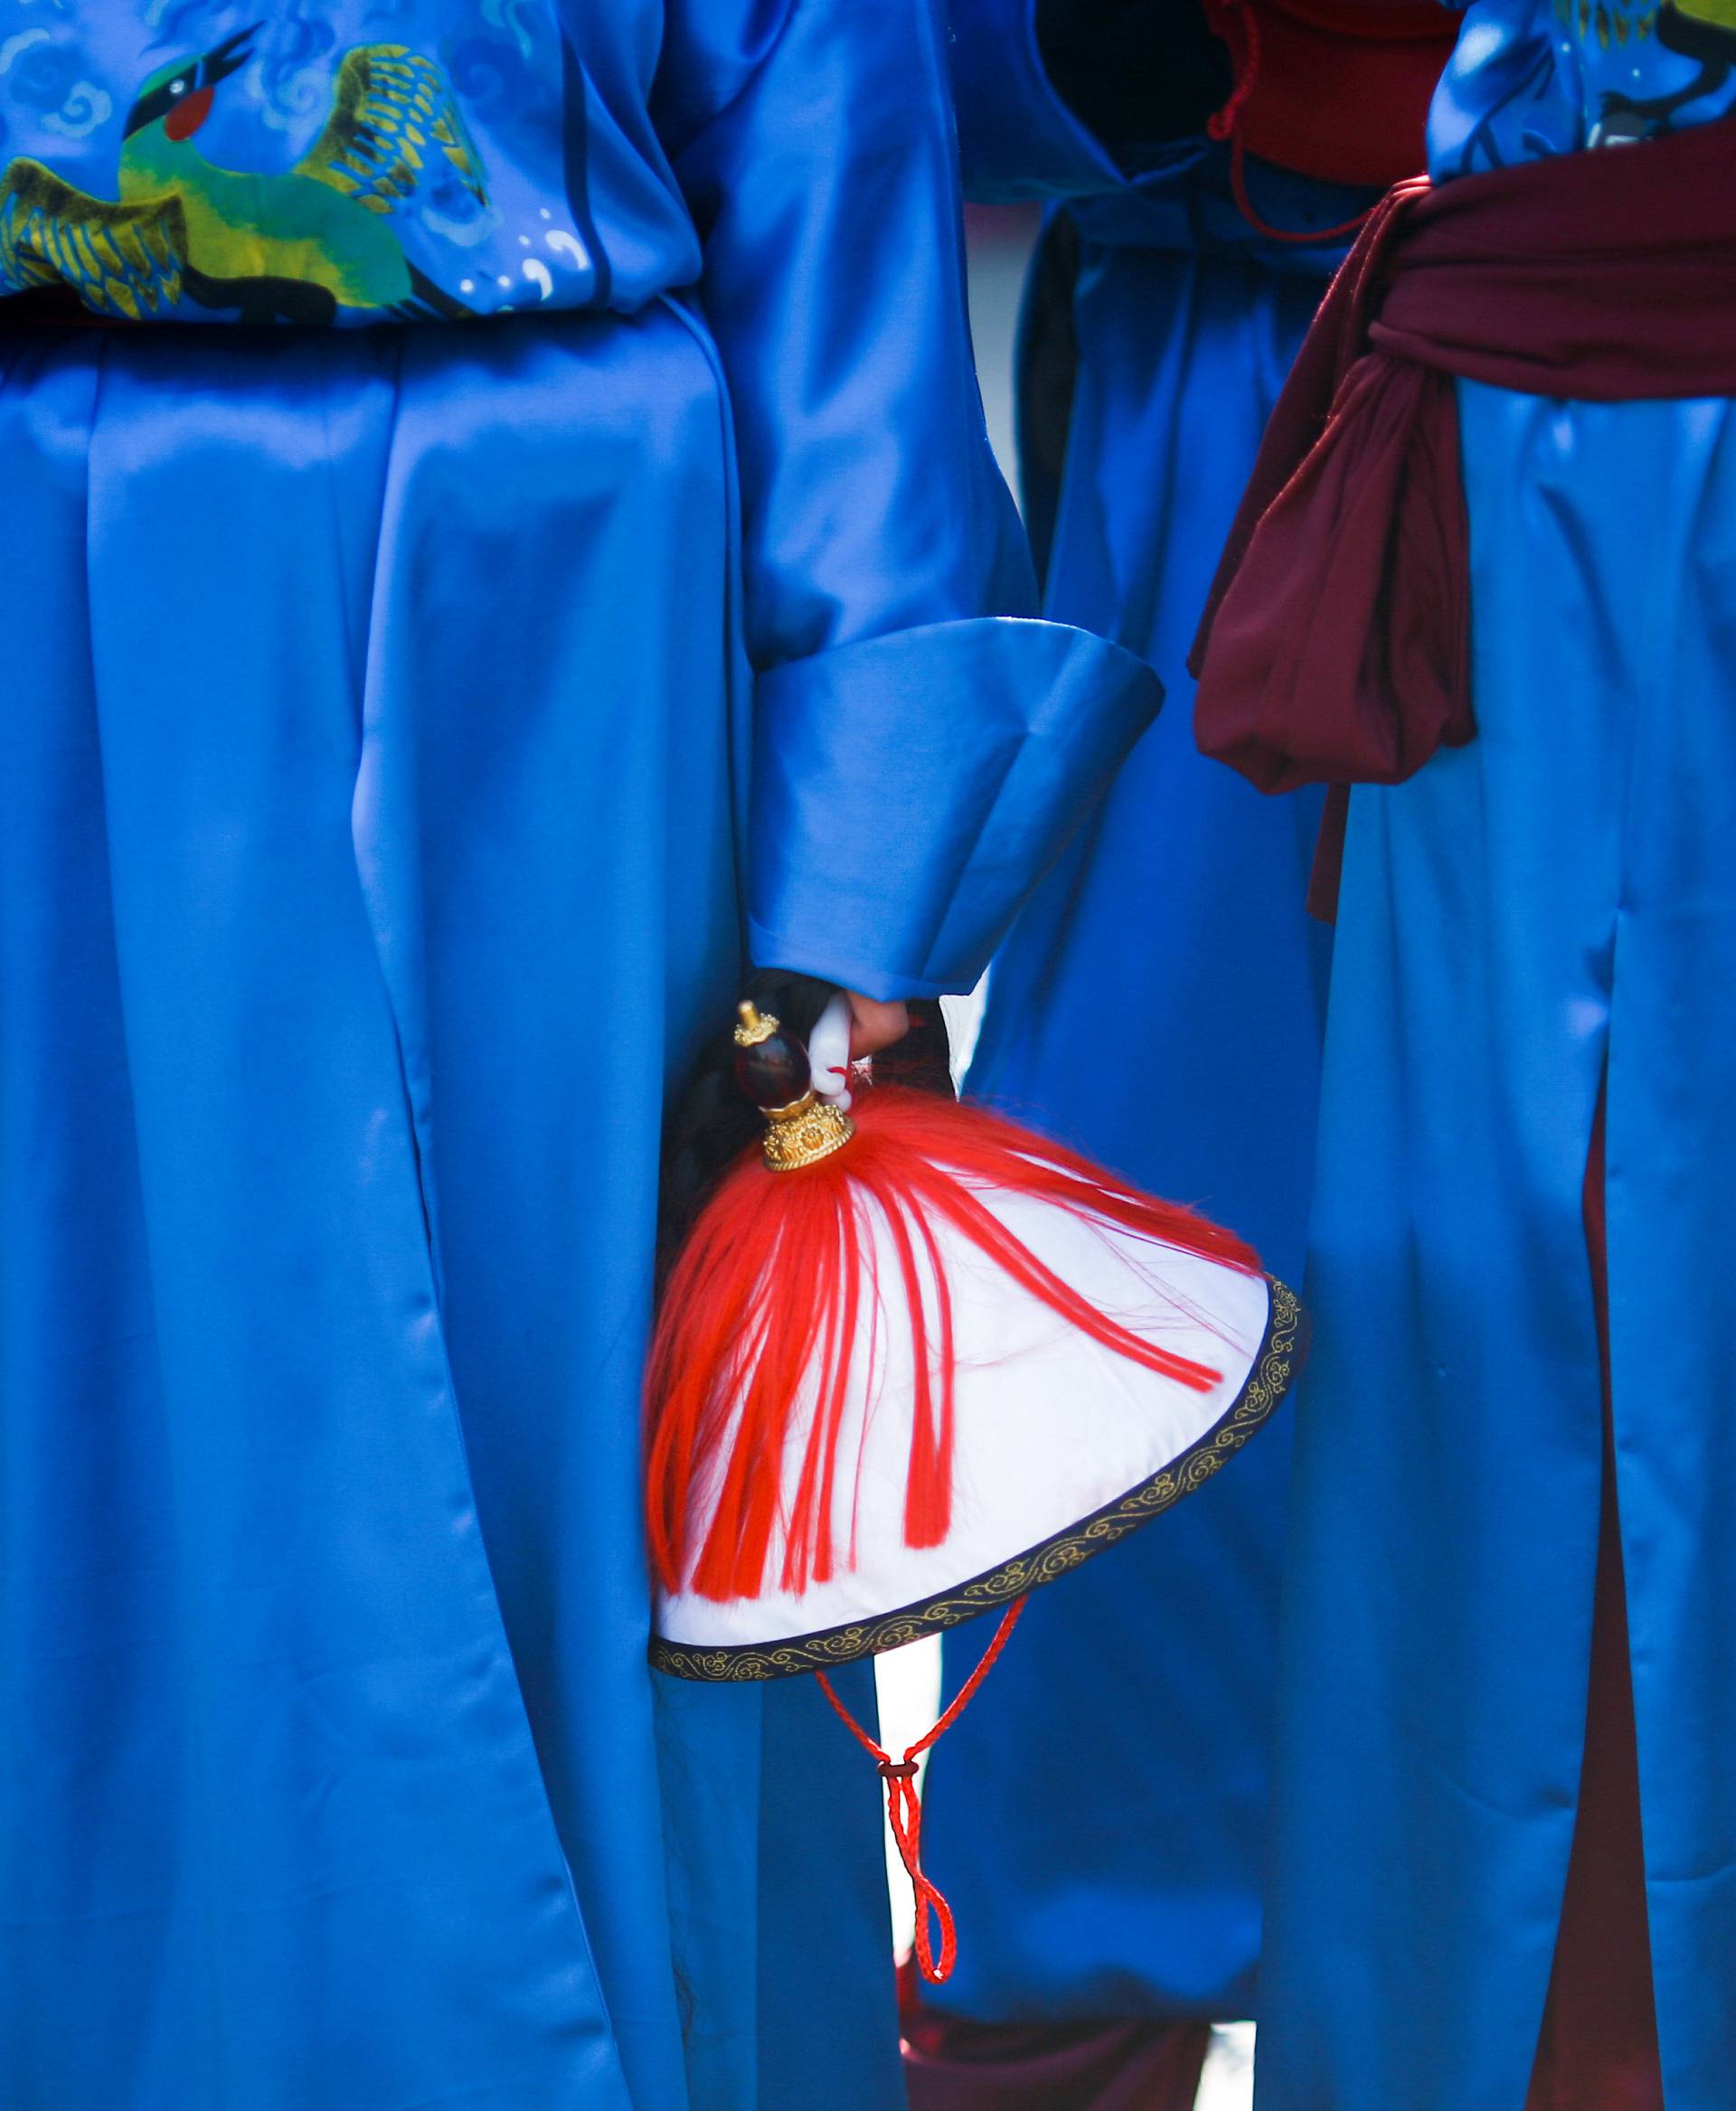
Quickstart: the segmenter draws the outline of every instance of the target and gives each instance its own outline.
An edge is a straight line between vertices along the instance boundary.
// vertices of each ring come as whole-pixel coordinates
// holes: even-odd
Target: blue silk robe
[[[1045,611],[1112,636],[1152,661],[1170,690],[1170,706],[1130,757],[1104,806],[1027,906],[996,958],[970,1088],[1240,1230],[1278,1273],[1303,1261],[1328,939],[1303,907],[1319,810],[1317,794],[1270,802],[1194,750],[1184,656],[1264,422],[1339,250],[1269,241],[1252,230],[1229,195],[1225,154],[1195,134],[1128,162],[1082,124],[1045,71],[1030,0],[952,0],[955,81],[967,185],[986,196],[1058,200],[1080,247],[1070,306],[1077,370],[1059,481],[1039,447],[1024,462],[1027,515],[1046,549]],[[1259,1952],[1278,1579],[1289,1457],[1286,1426],[1172,1519],[1108,1563],[1033,1602],[1011,1649],[929,1766],[928,1854],[968,1935],[941,2004],[986,2021],[1140,2014],[1222,2017],[1250,2013]],[[1363,197],[1255,165],[1250,175],[1265,216],[1280,227],[1328,227],[1357,211]],[[1048,382],[1044,350],[1028,343],[1020,377],[1027,427]],[[967,1631],[947,1645],[948,1686],[956,1691],[979,1649]]]
[[[1599,1082],[1607,1077],[1607,1192],[1612,1404],[1658,2033],[1668,2111],[1725,2111],[1736,2069],[1736,1799],[1727,1757],[1736,1746],[1736,1454],[1725,1367],[1736,1082],[1736,856],[1728,818],[1736,792],[1736,410],[1726,401],[1573,404],[1461,383],[1459,407],[1471,547],[1475,742],[1436,758],[1409,784],[1354,793],[1332,985],[1310,1275],[1315,1352],[1301,1401],[1291,1559],[1284,1609],[1277,1843],[1257,2089],[1260,2111],[1449,2111],[1522,2105],[1539,2037],[1573,1832],[1585,1729],[1600,1481],[1599,1359],[1580,1201]],[[1440,177],[1724,116],[1733,78],[1666,48],[1657,11],[1477,0],[1431,115],[1431,157]]]
[[[901,2100],[876,1799],[816,1691],[658,1688],[646,1670],[637,1402],[665,1094],[727,1010],[745,952],[887,995],[969,987],[1022,892],[1151,715],[1156,683],[1118,648],[1033,619],[1027,558],[983,435],[966,333],[941,33],[925,1],[155,0],[0,1],[0,267],[12,285],[146,319],[122,330],[0,319],[0,500],[14,614],[0,723],[0,1507],[6,1596],[0,1668],[0,2098],[10,2111],[891,2111]],[[229,326],[320,312],[354,330]]]

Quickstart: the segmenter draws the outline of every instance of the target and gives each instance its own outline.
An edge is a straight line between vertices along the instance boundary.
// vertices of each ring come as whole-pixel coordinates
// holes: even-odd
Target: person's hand
[[[852,1020],[850,1055],[853,1061],[867,1058],[901,1040],[909,1030],[908,1006],[902,1002],[880,1002],[852,992],[845,992]]]

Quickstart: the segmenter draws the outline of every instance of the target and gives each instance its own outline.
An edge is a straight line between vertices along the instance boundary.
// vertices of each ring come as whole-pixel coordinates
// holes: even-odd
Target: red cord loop
[[[1252,204],[1246,181],[1246,151],[1241,124],[1244,108],[1254,90],[1260,66],[1260,38],[1252,0],[1208,0],[1212,12],[1222,16],[1214,32],[1231,51],[1235,75],[1231,92],[1222,106],[1207,119],[1206,132],[1213,141],[1230,141],[1231,193],[1238,209],[1251,227],[1268,239],[1292,244],[1313,244],[1348,239],[1360,231],[1373,207],[1336,225],[1318,230],[1284,230],[1267,221]]]
[[[1224,104],[1207,119],[1206,134],[1216,142],[1236,136],[1242,109],[1253,90],[1259,72],[1260,56],[1260,33],[1250,0],[1216,0],[1226,18],[1217,33],[1231,50],[1234,75],[1231,91]]]
[[[956,1721],[980,1686],[1007,1641],[1026,1601],[1021,1597],[1007,1607],[986,1651],[952,1703],[925,1736],[908,1747],[901,1760],[896,1760],[863,1729],[840,1700],[825,1673],[815,1674],[830,1704],[850,1731],[877,1762],[877,1769],[886,1785],[888,1820],[916,1901],[915,1955],[923,1978],[939,1985],[951,1974],[957,1953],[956,1927],[948,1902],[920,1868],[921,1803],[916,1785],[917,1759]],[[930,1916],[939,1939],[937,1959],[929,1926]]]

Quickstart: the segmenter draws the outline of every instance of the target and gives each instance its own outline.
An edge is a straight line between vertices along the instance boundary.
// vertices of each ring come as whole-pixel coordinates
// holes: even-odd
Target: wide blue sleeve
[[[966,191],[982,201],[1068,200],[1127,189],[1154,155],[1197,134],[1231,91],[1232,73],[1228,49],[1211,32],[1201,0],[949,0],[952,78]]]
[[[1033,619],[1036,598],[1024,540],[986,440],[969,342],[944,35],[933,0],[690,0],[672,13],[658,120],[704,246],[702,299],[730,383],[741,485],[746,636],[757,684],[745,883],[755,961],[824,975],[877,996],[931,994],[971,987],[1023,897],[1101,792],[1162,698],[1155,675],[1129,654],[1085,634]]]

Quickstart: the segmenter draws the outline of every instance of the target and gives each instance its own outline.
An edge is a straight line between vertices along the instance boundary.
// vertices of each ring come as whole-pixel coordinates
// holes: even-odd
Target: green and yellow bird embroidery
[[[257,28],[231,37],[200,58],[166,66],[143,83],[126,121],[115,203],[88,195],[31,157],[15,158],[0,179],[0,278],[19,287],[68,286],[95,311],[136,321],[174,307],[184,298],[250,322],[330,323],[344,308],[414,317],[468,313],[409,261],[390,216],[443,160],[481,204],[487,202],[482,167],[439,67],[408,48],[383,44],[352,49],[338,64],[328,119],[312,147],[288,174],[266,174],[223,169],[206,158],[196,143],[223,84],[249,61]]]
[[[1675,91],[1642,99],[1614,91],[1602,96],[1596,143],[1601,145],[1649,137],[1669,127],[1678,112],[1693,103],[1724,92],[1736,71],[1736,0],[1661,0],[1661,4],[1648,4],[1635,22],[1636,33],[1642,41],[1655,34],[1660,47],[1694,63],[1696,72]],[[1608,48],[1609,33],[1603,0],[1597,0],[1595,14],[1601,42]],[[1578,0],[1581,36],[1587,33],[1589,0]],[[1626,23],[1618,25],[1619,42],[1627,42]]]

